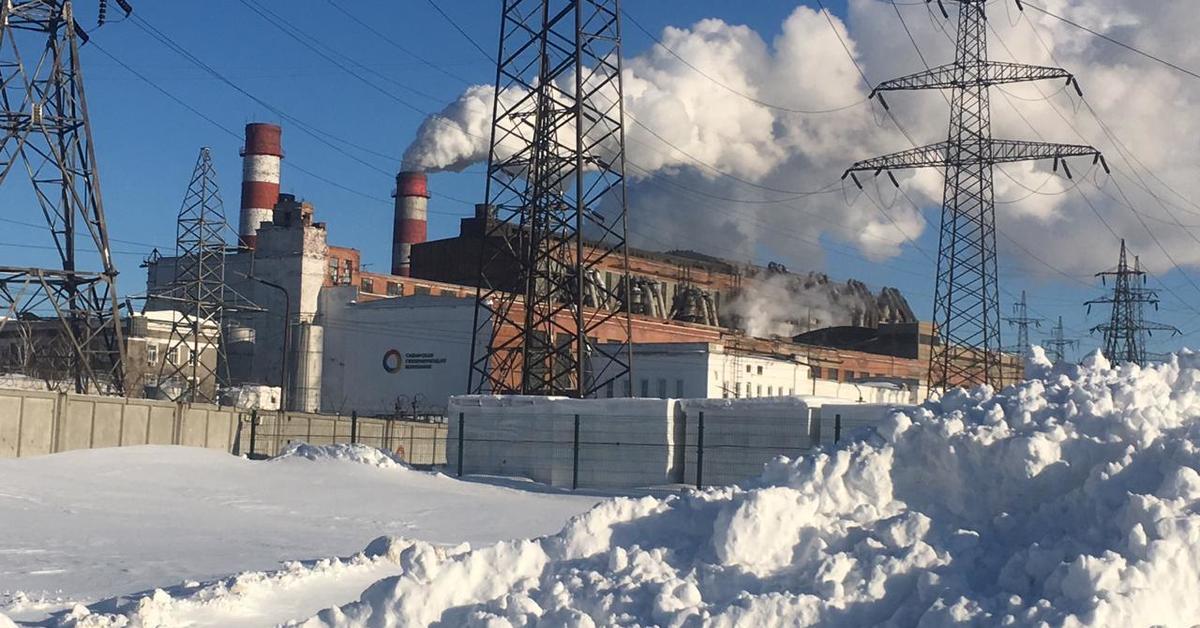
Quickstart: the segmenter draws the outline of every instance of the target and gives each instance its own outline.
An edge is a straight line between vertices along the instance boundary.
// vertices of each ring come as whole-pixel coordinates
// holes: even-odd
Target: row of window
[[[188,347],[180,345],[176,345],[165,350],[167,362],[171,364],[179,364],[188,359]],[[160,351],[160,345],[153,343],[147,343],[146,347],[147,365],[154,366],[158,364]]]
[[[404,296],[404,284],[396,282],[386,281],[386,295],[391,297]],[[361,279],[360,288],[364,293],[375,294],[379,294],[375,289],[375,279],[370,277],[365,277]],[[430,295],[434,292],[430,286],[414,285],[412,289],[415,296],[424,295]],[[441,296],[457,296],[457,291],[450,289],[439,289],[438,294]]]
[[[664,399],[668,397],[668,380],[665,378],[658,378],[655,382],[656,397]],[[651,398],[651,379],[644,378],[639,381],[640,389],[640,393],[637,397],[646,398]],[[676,379],[674,382],[675,393],[674,398],[684,398],[685,387],[683,379]],[[615,381],[609,381],[606,387],[605,396],[609,398],[615,398]],[[633,396],[629,380],[623,380],[623,397],[629,397]]]
[[[746,383],[743,388],[742,382],[736,382],[733,391],[726,389],[722,393],[723,398],[728,398],[732,395],[735,398],[751,398],[758,397],[791,396],[795,394],[794,388],[788,388],[786,389],[782,386],[777,387],[770,385],[765,386],[765,396],[763,385]]]
[[[817,379],[839,380],[842,373],[837,368],[824,368],[817,366],[812,366],[811,369],[812,378]],[[881,373],[872,374],[866,371],[858,372],[851,370],[846,370],[844,373],[845,379],[841,381],[851,381],[857,378],[868,378],[872,377],[881,378],[888,377],[888,375]]]

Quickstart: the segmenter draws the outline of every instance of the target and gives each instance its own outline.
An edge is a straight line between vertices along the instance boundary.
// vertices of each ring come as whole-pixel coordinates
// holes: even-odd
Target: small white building
[[[721,343],[639,343],[632,347],[633,376],[610,384],[598,397],[745,399],[796,396],[815,396],[852,402],[873,403],[915,403],[918,392],[890,382],[842,382],[813,378],[805,355],[770,355],[733,350]],[[598,353],[606,356],[611,349],[603,348]],[[596,365],[596,373],[603,367]]]

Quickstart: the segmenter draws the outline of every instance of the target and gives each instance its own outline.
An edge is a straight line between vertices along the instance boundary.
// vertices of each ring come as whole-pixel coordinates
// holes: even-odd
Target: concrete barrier
[[[152,444],[173,444],[228,450],[234,445],[241,414],[234,409],[203,404],[179,404],[163,401],[52,392],[2,389],[0,393],[0,457],[27,457],[80,449]]]

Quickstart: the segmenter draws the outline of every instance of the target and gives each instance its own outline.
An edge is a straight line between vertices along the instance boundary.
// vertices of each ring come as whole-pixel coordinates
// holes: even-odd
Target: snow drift
[[[868,440],[796,460],[776,459],[754,482],[667,498],[613,499],[574,519],[557,535],[466,550],[413,542],[398,552],[402,574],[375,582],[354,603],[322,611],[303,626],[465,625],[474,626],[591,625],[875,625],[1013,624],[1190,625],[1200,618],[1200,472],[1200,356],[1186,352],[1161,367],[1111,366],[1097,353],[1080,366],[1051,366],[1039,350],[1028,369],[1032,379],[995,395],[988,389],[954,393],[909,413],[896,413]]]
[[[410,468],[403,461],[390,453],[361,443],[344,443],[321,445],[313,445],[303,442],[292,442],[279,455],[271,459],[272,461],[293,460],[297,459],[312,461],[335,461],[357,463],[382,468]]]

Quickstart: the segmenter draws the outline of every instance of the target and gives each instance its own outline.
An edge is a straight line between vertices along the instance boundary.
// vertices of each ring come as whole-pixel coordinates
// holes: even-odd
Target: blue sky
[[[329,223],[331,243],[360,247],[370,270],[386,270],[390,247],[391,188],[399,157],[427,112],[438,111],[469,83],[491,83],[495,69],[452,25],[424,1],[335,0],[337,4],[387,34],[395,42],[440,66],[430,67],[352,21],[327,0],[295,0],[258,3],[285,16],[309,44],[354,65],[383,91],[364,84],[255,14],[242,0],[219,0],[204,3],[135,1],[136,14],[256,97],[314,130],[308,135],[295,123],[207,75],[143,31],[134,21],[115,21],[92,34],[99,45],[84,47],[85,76],[110,228],[125,294],[144,290],[144,272],[137,266],[155,245],[168,252],[173,248],[174,220],[200,146],[212,147],[230,221],[236,224],[240,175],[239,140],[171,100],[105,55],[105,50],[238,136],[244,123],[254,121],[283,122],[285,153],[282,189],[314,202],[319,220]],[[751,26],[769,42],[796,3],[772,1],[741,3],[711,1],[663,2],[626,0],[624,8],[654,33],[666,25],[686,26],[706,16]],[[933,274],[930,262],[908,246],[900,257],[885,264],[871,264],[842,246],[827,252],[827,272],[838,279],[853,277],[875,284],[901,287],[921,317],[929,317]],[[1081,303],[1101,291],[1073,281],[1038,280],[1006,272],[1002,284],[1011,295],[1025,288],[1038,315],[1065,317],[1069,332],[1076,336],[1103,319],[1099,310],[1086,320]],[[431,238],[454,235],[458,221],[483,194],[480,167],[464,173],[432,175]],[[499,2],[442,2],[438,5],[489,52],[496,44]],[[51,263],[40,250],[11,246],[44,237],[38,230],[8,223],[0,247],[8,263]],[[1189,341],[1197,331],[1179,298],[1164,293],[1160,319],[1183,327]],[[642,53],[651,43],[637,28],[625,27],[626,55]],[[1184,300],[1198,300],[1177,271],[1159,279]],[[929,228],[919,242],[924,250],[936,250],[936,228]],[[844,0],[825,3],[836,13],[845,11]],[[350,190],[337,187],[297,169],[312,171]],[[36,223],[38,214],[28,210],[19,219]],[[1161,349],[1179,345],[1159,338],[1153,343]],[[936,208],[928,209],[927,220],[936,221]],[[1012,299],[1002,295],[1005,314]],[[903,38],[902,31],[878,35]],[[1096,339],[1084,339],[1085,347],[1095,346]],[[321,133],[338,139],[318,141]],[[1006,327],[1006,341],[1016,338]]]

